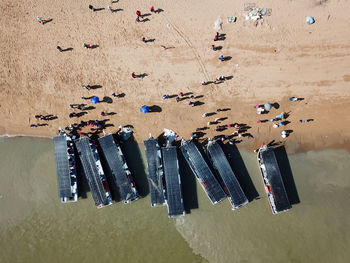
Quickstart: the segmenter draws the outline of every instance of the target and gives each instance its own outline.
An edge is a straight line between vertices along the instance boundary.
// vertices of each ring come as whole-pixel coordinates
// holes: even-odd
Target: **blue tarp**
[[[143,113],[148,113],[150,110],[148,106],[144,105],[140,108],[140,111]]]
[[[99,103],[99,97],[95,96],[91,98],[91,102],[92,104],[96,104]]]

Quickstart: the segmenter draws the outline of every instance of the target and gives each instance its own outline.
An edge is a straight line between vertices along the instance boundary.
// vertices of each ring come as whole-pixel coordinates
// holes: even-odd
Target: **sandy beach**
[[[148,137],[150,132],[157,137],[166,127],[188,139],[197,128],[207,126],[207,121],[228,117],[219,124],[243,123],[251,127],[247,130],[254,138],[243,137],[240,146],[255,150],[263,141],[286,141],[288,152],[299,152],[313,149],[334,148],[345,148],[350,150],[350,103],[350,56],[349,1],[312,1],[255,1],[257,7],[271,8],[272,12],[257,24],[245,20],[244,1],[182,1],[115,1],[110,5],[115,12],[108,10],[109,1],[54,1],[42,0],[18,2],[1,0],[0,83],[0,134],[19,134],[35,136],[56,136],[58,127],[65,127],[72,123],[96,119],[108,119],[106,132],[116,132],[119,125],[133,125],[135,138],[140,142]],[[69,113],[82,111],[69,109],[69,105],[82,103],[92,106],[88,100],[81,100],[82,96],[110,97],[113,103],[101,102],[78,118],[69,118]],[[270,119],[282,112],[288,113],[288,125],[283,128],[291,131],[290,136],[283,140],[280,135],[282,128],[273,129],[271,121],[257,124],[257,120]],[[192,108],[188,103],[189,99],[178,102],[174,98],[162,100],[162,94],[172,95],[191,92],[201,104]],[[224,40],[214,42],[214,22],[218,17],[222,17]],[[279,109],[273,108],[268,114],[258,115],[254,105],[267,103],[279,103]],[[234,129],[229,128],[219,133],[213,131],[216,125],[212,125],[205,132],[204,138],[220,134],[231,135]],[[162,111],[142,114],[139,109],[143,105],[158,105]],[[213,81],[220,75],[233,77],[220,84],[199,85],[203,81]],[[34,116],[52,114],[59,118],[49,121],[37,121]],[[136,10],[140,10],[148,21],[136,23]],[[202,118],[203,113],[216,112],[217,108],[229,108],[210,117]],[[309,26],[305,21],[306,16],[313,16],[317,22]],[[131,78],[131,72],[148,75],[143,78]],[[88,8],[88,4],[105,9],[93,12]],[[92,49],[83,48],[83,42],[99,46]],[[151,5],[164,11],[158,13],[149,12]],[[226,17],[237,16],[237,22],[228,23]],[[44,24],[37,23],[37,16],[50,21]],[[230,60],[222,62],[218,59],[220,55],[229,56]],[[47,123],[47,126],[31,128],[30,124]],[[217,51],[210,50],[212,43],[223,48]],[[73,49],[65,52],[59,52],[55,46]],[[121,98],[112,98],[111,93],[126,94]],[[288,101],[291,96],[304,99],[296,102]],[[116,114],[103,117],[99,115],[101,111]],[[97,87],[89,90],[82,89],[83,84]],[[155,40],[147,43],[141,41],[142,37]],[[314,119],[307,123],[299,123],[300,119]],[[87,126],[82,132],[90,132]]]

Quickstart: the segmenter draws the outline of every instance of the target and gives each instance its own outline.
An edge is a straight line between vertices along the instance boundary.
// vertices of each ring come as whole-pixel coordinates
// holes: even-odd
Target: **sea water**
[[[288,212],[272,215],[268,204],[254,153],[240,150],[243,162],[252,185],[260,196],[244,207],[232,212],[228,199],[213,206],[189,170],[181,164],[185,203],[187,216],[168,220],[166,207],[152,208],[147,190],[144,149],[133,146],[126,153],[130,168],[134,174],[136,183],[143,187],[139,190],[144,197],[130,204],[115,203],[111,206],[101,209],[96,209],[90,193],[76,203],[62,204],[57,196],[57,184],[53,140],[26,138],[0,138],[0,262],[170,262],[349,262],[350,232],[350,210],[348,205],[350,194],[350,154],[342,150],[328,150],[298,154],[289,156],[289,161],[299,200]]]

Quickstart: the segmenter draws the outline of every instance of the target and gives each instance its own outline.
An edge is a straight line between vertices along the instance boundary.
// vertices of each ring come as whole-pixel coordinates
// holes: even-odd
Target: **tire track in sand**
[[[168,25],[170,25],[180,37],[184,40],[187,45],[192,51],[196,59],[205,78],[205,81],[209,81],[210,80],[209,75],[201,58],[197,51],[193,46],[193,45],[189,39],[177,26],[172,23],[167,19]]]

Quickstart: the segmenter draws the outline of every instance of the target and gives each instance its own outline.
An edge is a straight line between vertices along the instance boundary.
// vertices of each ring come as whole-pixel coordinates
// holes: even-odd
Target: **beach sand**
[[[225,0],[217,2],[206,0],[182,1],[129,1],[121,0],[112,4],[113,9],[123,9],[116,12],[106,10],[109,1],[54,1],[42,0],[18,2],[1,0],[0,83],[0,134],[21,134],[35,136],[55,136],[58,128],[83,120],[108,118],[107,123],[115,125],[106,128],[105,132],[116,132],[119,125],[134,125],[135,139],[140,142],[152,134],[157,137],[166,127],[187,138],[198,128],[217,118],[228,117],[220,125],[238,122],[247,124],[254,139],[242,138],[242,146],[254,150],[264,141],[286,141],[288,152],[296,152],[333,147],[350,149],[350,103],[350,38],[348,1],[286,1],[256,1],[256,7],[272,9],[271,16],[265,16],[264,21],[256,26],[244,17],[244,1],[233,1]],[[84,103],[90,106],[90,102],[82,100],[81,96],[111,97],[112,92],[125,94],[124,98],[112,98],[113,103],[100,103],[81,118],[69,118],[69,104]],[[271,119],[282,112],[289,112],[288,124],[284,129],[293,131],[288,138],[282,139],[280,135],[282,128],[274,129],[271,122],[257,124],[258,119]],[[203,105],[190,107],[187,100],[176,103],[175,98],[161,100],[163,94],[173,94],[192,92]],[[59,118],[45,123],[49,125],[30,129],[30,124],[36,123],[35,114],[56,114]],[[273,109],[267,115],[257,115],[254,105],[268,102],[280,104],[279,109]],[[214,42],[214,22],[221,15],[226,40]],[[135,22],[137,9],[147,14],[152,5],[165,11],[147,16],[149,21],[142,23]],[[212,81],[221,75],[233,77],[221,84],[199,85],[203,81]],[[143,105],[158,105],[162,111],[142,114],[139,108]],[[215,112],[219,107],[232,109],[203,119],[203,112]],[[316,24],[308,25],[304,20],[308,15],[315,16]],[[43,25],[37,22],[36,16],[53,20]],[[132,72],[139,74],[147,73],[147,77],[134,79],[130,77]],[[213,124],[204,137],[217,135]],[[89,91],[82,88],[84,84],[102,86]],[[88,8],[89,3],[105,10],[93,12]],[[291,102],[287,99],[291,96],[302,97],[303,101]],[[83,42],[99,46],[94,49],[84,49]],[[237,22],[231,24],[226,21],[229,16],[237,16]],[[229,61],[221,62],[217,59],[221,55],[232,57]],[[222,46],[221,50],[215,52],[209,48],[213,44]],[[117,113],[106,117],[99,116],[101,111]],[[73,50],[60,53],[55,46],[59,46]],[[229,135],[235,130],[231,128],[219,134]],[[299,123],[299,119],[315,119],[308,123]],[[141,41],[142,36],[155,41],[147,43]]]

